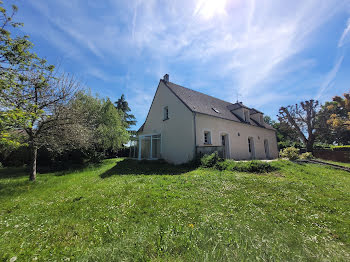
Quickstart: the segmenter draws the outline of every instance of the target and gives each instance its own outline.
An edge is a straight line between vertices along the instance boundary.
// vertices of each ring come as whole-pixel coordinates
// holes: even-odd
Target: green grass
[[[78,171],[46,174],[39,174],[36,183],[29,182],[21,169],[1,169],[0,174],[0,260],[7,261],[16,256],[19,261],[207,261],[350,261],[350,173],[314,164],[297,164],[287,161],[272,162],[280,170],[264,174],[241,173],[206,169],[192,169],[187,166],[176,167],[162,163],[110,159],[101,165]]]
[[[350,167],[350,163],[339,162],[327,160],[322,159],[318,159],[318,160],[329,163],[338,165],[346,167]]]

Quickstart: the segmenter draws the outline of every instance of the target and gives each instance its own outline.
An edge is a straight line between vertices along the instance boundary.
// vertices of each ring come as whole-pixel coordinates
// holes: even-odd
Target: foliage
[[[12,11],[10,14],[3,6],[3,2],[0,1],[0,76],[0,137],[1,145],[8,150],[15,148],[22,145],[22,139],[16,139],[16,127],[26,122],[30,121],[32,117],[35,117],[36,112],[32,111],[31,113],[23,110],[23,106],[28,106],[25,104],[21,107],[17,107],[15,101],[9,100],[8,94],[15,94],[24,98],[25,94],[22,93],[24,87],[32,80],[30,77],[32,71],[41,72],[40,78],[44,78],[47,71],[52,71],[53,66],[47,64],[45,60],[38,57],[32,50],[32,44],[29,40],[28,36],[17,33],[14,38],[11,30],[24,25],[18,22],[12,21],[18,9],[15,5],[12,5]],[[16,106],[7,107],[12,104]],[[40,79],[42,83],[45,79]],[[40,108],[36,110],[40,113]]]
[[[132,126],[136,124],[136,119],[134,115],[129,113],[131,110],[129,106],[127,100],[126,102],[125,97],[123,93],[120,98],[115,102],[115,107],[122,112],[123,112],[123,120],[125,123],[127,128],[131,128],[129,127]]]
[[[308,152],[312,152],[314,143],[316,138],[317,122],[317,115],[319,104],[319,102],[314,100],[307,100],[309,101],[300,102],[300,104],[291,105],[286,107],[282,107],[280,108],[278,117],[280,122],[285,124],[294,129],[297,133],[299,137],[305,145]]]
[[[337,151],[350,151],[350,145],[346,145],[342,146],[331,146],[332,150]]]
[[[314,157],[311,152],[304,152],[306,153],[302,153],[300,156],[300,159],[309,160],[313,159]]]
[[[290,160],[297,160],[299,157],[299,149],[298,149],[294,147],[290,147],[286,148],[280,151],[280,157],[283,158],[288,158]]]
[[[218,152],[215,152],[211,154],[207,154],[202,157],[200,161],[201,162],[201,166],[206,168],[210,168],[215,167],[218,163],[222,161],[223,160],[219,157]]]
[[[262,175],[226,171],[225,175],[213,169],[185,169],[181,167],[152,162],[142,165],[135,161],[109,159],[98,165],[71,172],[60,172],[40,175],[36,184],[27,182],[22,169],[7,168],[0,170],[0,261],[8,261],[16,255],[18,261],[184,261],[254,261],[258,258],[267,261],[321,261],[327,258],[334,261],[347,261],[350,256],[350,222],[348,218],[350,197],[350,176],[346,172],[318,165],[298,164],[287,161],[274,161],[272,165],[279,167],[279,171]],[[109,177],[100,178],[109,171]]]
[[[123,121],[123,113],[119,110],[117,110],[109,99],[104,100],[82,91],[76,94],[71,106],[73,111],[77,113],[86,129],[87,146],[85,148],[88,157],[92,160],[99,161],[103,159],[106,151],[109,150],[115,152],[127,142],[129,138],[129,134]]]
[[[270,172],[276,170],[270,163],[262,161],[255,160],[249,161],[243,161],[225,160],[224,162],[220,163],[219,162],[216,166],[219,170],[234,171],[242,172],[259,173],[263,173]]]
[[[334,103],[328,106],[329,111],[330,110],[337,110],[330,117],[330,119],[326,122],[329,124],[334,128],[338,128],[340,127],[350,131],[350,93],[344,93],[344,98],[337,96],[336,95],[333,99]]]
[[[350,130],[346,128],[346,126],[341,124],[337,125],[336,123],[341,123],[338,121],[340,118],[344,119],[347,117],[347,113],[345,109],[341,107],[339,107],[337,102],[334,101],[330,102],[326,102],[321,108],[318,114],[317,124],[318,128],[317,141],[326,144],[350,144]]]
[[[10,115],[14,112],[19,111],[21,116],[15,121],[8,122],[7,126],[13,130],[13,134],[17,130],[25,135],[25,140],[31,150],[32,159],[30,179],[35,181],[36,175],[36,160],[38,147],[51,147],[56,150],[63,149],[78,142],[84,133],[73,127],[79,127],[77,124],[79,119],[73,117],[72,113],[68,108],[68,104],[78,87],[78,83],[73,78],[66,75],[58,75],[54,71],[42,68],[38,69],[32,68],[31,72],[26,72],[21,79],[21,87],[19,92],[17,88],[10,88],[2,90],[0,97],[0,105],[3,109],[5,114]]]
[[[268,116],[264,116],[264,122],[272,126],[276,131],[276,135],[279,149],[283,149],[287,147],[291,147],[292,146],[297,148],[301,148],[302,146],[300,139],[296,130],[291,127],[291,126],[284,122],[277,122],[273,120]]]

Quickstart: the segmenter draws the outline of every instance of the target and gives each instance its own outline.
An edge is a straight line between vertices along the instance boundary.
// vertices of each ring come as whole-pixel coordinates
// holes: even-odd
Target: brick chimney
[[[163,79],[165,82],[169,82],[169,75],[167,74],[165,74],[163,78]]]

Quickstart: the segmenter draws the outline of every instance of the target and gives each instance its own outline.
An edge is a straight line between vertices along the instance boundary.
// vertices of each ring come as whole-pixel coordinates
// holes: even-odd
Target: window
[[[165,108],[164,106],[163,113],[163,120],[165,120],[169,119],[169,115],[168,106],[166,106]]]
[[[266,138],[264,141],[264,146],[266,158],[270,158],[269,151],[269,146],[268,141]]]
[[[214,111],[219,114],[221,112],[219,110],[213,107],[212,106],[213,111]]]
[[[244,112],[245,120],[246,122],[250,122],[249,119],[249,113],[246,109]]]
[[[248,140],[248,148],[249,154],[252,160],[253,159],[255,158],[254,139],[251,137],[249,137]]]
[[[204,144],[211,144],[211,133],[209,131],[205,131],[204,134]]]

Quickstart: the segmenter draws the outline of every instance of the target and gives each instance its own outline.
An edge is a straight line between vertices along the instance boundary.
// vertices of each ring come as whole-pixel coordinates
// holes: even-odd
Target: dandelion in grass
[[[193,229],[194,228],[194,224],[190,223],[188,226]]]

